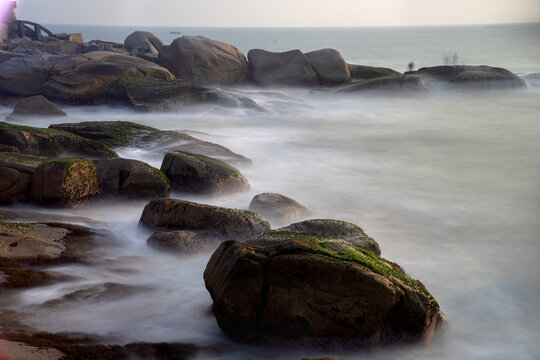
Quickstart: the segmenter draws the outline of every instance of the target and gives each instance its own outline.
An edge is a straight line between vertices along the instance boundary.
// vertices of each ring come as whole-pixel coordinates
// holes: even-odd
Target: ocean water
[[[104,106],[80,107],[62,106],[70,117],[58,121],[128,120],[163,129],[194,130],[197,136],[223,145],[254,160],[251,167],[239,168],[253,185],[250,192],[218,198],[193,197],[188,199],[228,207],[247,208],[253,195],[263,192],[277,192],[291,197],[310,208],[314,217],[342,219],[359,225],[380,244],[383,256],[402,265],[413,277],[422,281],[437,299],[449,322],[432,343],[335,354],[313,349],[285,349],[239,345],[225,338],[208,309],[212,302],[201,277],[210,254],[179,258],[146,247],[149,232],[136,226],[145,202],[103,204],[70,210],[45,210],[86,216],[101,221],[115,235],[106,254],[96,265],[60,265],[54,270],[77,276],[70,282],[22,291],[14,295],[11,306],[21,312],[26,323],[50,332],[81,332],[102,335],[112,343],[139,341],[167,341],[192,342],[204,347],[200,359],[299,359],[303,357],[332,355],[347,359],[412,359],[536,360],[540,353],[540,314],[538,307],[540,288],[540,96],[539,88],[481,92],[438,92],[427,95],[388,96],[313,94],[301,89],[273,89],[269,92],[250,89],[244,90],[269,112],[263,113],[209,106],[162,114],[142,114],[120,107]],[[246,51],[255,47],[278,51],[299,48],[306,51],[330,46],[341,51],[347,61],[403,69],[413,59],[418,66],[439,65],[447,54],[457,53],[464,63],[502,66],[519,73],[540,72],[540,25],[521,25],[411,28],[305,29],[241,29],[149,28],[167,43],[177,36],[169,31],[206,36],[231,43]],[[70,292],[112,282],[144,288],[128,296],[67,300],[58,305],[43,305]],[[48,26],[53,31],[82,32],[85,39],[98,38],[120,42],[133,28]],[[123,157],[142,159],[159,168],[160,162],[136,147],[117,149]],[[25,123],[35,126],[49,126],[50,119],[32,119]],[[10,107],[0,107],[0,117],[9,114]]]

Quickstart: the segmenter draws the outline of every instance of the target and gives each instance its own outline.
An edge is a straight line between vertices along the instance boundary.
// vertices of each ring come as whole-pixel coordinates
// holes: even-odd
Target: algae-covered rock
[[[59,159],[44,163],[38,166],[33,174],[31,196],[33,201],[43,204],[76,206],[88,198],[95,196],[101,193],[98,178],[98,173],[95,165],[92,161],[81,159]]]
[[[249,190],[250,186],[249,181],[235,168],[219,160],[201,155],[178,151],[166,153],[161,166],[161,171],[170,179],[172,190],[187,193],[215,195],[222,195]]]
[[[409,277],[401,268],[369,251],[344,243],[295,240],[267,246],[248,245],[237,241],[226,241],[213,253],[204,273],[205,284],[213,300],[213,311],[220,328],[233,339],[245,342],[266,342],[316,346],[349,345],[368,346],[398,342],[419,342],[429,340],[445,318],[435,300],[421,283]]]
[[[15,148],[23,154],[52,157],[66,156],[75,157],[100,158],[112,158],[117,157],[117,154],[105,145],[70,133],[54,129],[40,128],[18,125],[2,122],[0,122],[0,145],[9,146]]]
[[[97,171],[101,193],[105,196],[114,196],[135,199],[145,199],[167,197],[170,191],[170,184],[168,178],[159,170],[141,161],[128,159],[105,159],[94,161]]]
[[[372,252],[377,255],[381,254],[380,248],[377,242],[366,234],[361,227],[354,224],[338,220],[324,219],[311,219],[260,234],[255,238],[248,242],[259,245],[265,245],[274,244],[288,240],[307,240],[321,242],[331,242],[346,243]]]
[[[260,233],[270,230],[270,224],[257,214],[250,211],[226,208],[196,203],[182,200],[172,199],[158,199],[152,201],[146,205],[141,216],[140,222],[144,225],[157,230],[184,230],[203,231],[214,234],[222,239],[234,239],[246,240],[251,238]]]

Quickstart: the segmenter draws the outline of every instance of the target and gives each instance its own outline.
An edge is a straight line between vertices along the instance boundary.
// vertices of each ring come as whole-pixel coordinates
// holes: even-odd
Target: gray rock
[[[249,50],[248,56],[250,76],[253,81],[262,86],[279,85],[306,86],[314,86],[320,84],[317,74],[306,56],[299,50],[293,50],[286,52],[279,53],[271,52],[259,49]]]
[[[160,230],[183,230],[202,231],[214,234],[221,239],[231,239],[246,240],[251,238],[260,233],[270,230],[270,224],[257,214],[250,211],[224,208],[175,199],[158,199],[152,201],[146,205],[141,216],[140,223],[153,229]]]
[[[382,77],[378,77],[364,80],[358,80],[344,85],[340,85],[333,87],[315,89],[318,91],[333,91],[339,93],[366,92],[371,92],[389,94],[393,93],[412,92],[426,93],[431,91],[432,86],[427,77],[423,75],[411,74],[405,75],[391,75]]]
[[[189,255],[204,252],[210,250],[214,250],[221,241],[219,237],[214,234],[200,231],[180,230],[182,231],[161,232],[157,232],[151,235],[147,242],[148,245],[160,250],[171,252],[182,255]]]
[[[225,85],[237,83],[244,81],[248,77],[249,69],[247,61],[243,53],[234,46],[200,36],[184,36],[174,40],[170,46],[165,46],[161,49],[159,54],[158,63],[168,69],[178,78],[195,85],[207,85],[218,84]]]
[[[298,220],[308,216],[312,213],[308,209],[294,200],[281,194],[271,193],[263,193],[255,196],[252,200],[249,206],[249,210],[253,211],[274,222],[281,224]]]
[[[235,168],[221,161],[203,155],[199,155],[180,151],[166,153],[161,166],[161,171],[170,179],[172,190],[186,193],[214,195],[215,196],[250,190],[249,181]]]
[[[144,43],[148,45],[150,52],[154,54],[158,54],[161,49],[164,45],[162,41],[156,36],[150,32],[142,31],[135,31],[128,36],[124,41],[124,46],[126,50],[130,52],[136,47]]]
[[[346,62],[338,51],[333,49],[322,49],[306,53],[305,55],[317,73],[319,77],[321,84],[338,84],[347,82],[351,80],[351,76],[348,69]]]

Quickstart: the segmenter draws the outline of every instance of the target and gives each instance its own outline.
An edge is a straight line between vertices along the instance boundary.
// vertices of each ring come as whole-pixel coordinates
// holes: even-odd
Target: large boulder
[[[88,160],[80,159],[59,159],[52,161],[43,163],[37,167],[33,174],[31,196],[33,201],[43,204],[77,206],[88,198],[101,194],[98,178],[97,168],[94,163]]]
[[[148,126],[126,121],[91,121],[93,122],[70,123],[58,124],[50,125],[50,128],[66,131],[88,139],[98,141],[108,146],[114,147],[119,146],[127,146],[136,147],[147,151],[156,153],[156,159],[162,160],[165,151],[176,150],[184,151],[216,158],[233,165],[251,165],[251,160],[220,145],[198,139],[182,132],[161,130]]]
[[[338,51],[334,49],[322,49],[306,53],[305,55],[317,73],[319,77],[321,84],[338,84],[347,82],[351,80],[351,76],[348,69],[346,62]]]
[[[106,196],[114,196],[137,199],[143,199],[167,197],[170,191],[169,179],[159,170],[141,161],[126,159],[104,159],[94,161],[97,169],[99,184],[102,194]]]
[[[0,63],[0,91],[23,96],[44,95],[52,99],[59,99],[76,103],[87,103],[100,102],[107,99],[110,91],[119,80],[131,77],[147,77],[163,79],[173,79],[174,77],[168,70],[154,63],[135,57],[107,51],[96,51],[80,55],[59,55],[43,54],[27,56],[23,58],[15,57]]]
[[[265,246],[250,245],[236,241],[226,241],[213,253],[204,273],[205,284],[213,300],[213,310],[220,328],[231,338],[245,342],[263,342],[313,345],[317,346],[346,345],[372,346],[383,343],[404,342],[417,342],[429,340],[445,318],[435,300],[421,283],[411,278],[398,266],[370,252],[347,244],[331,242],[323,243],[307,240],[296,240]]]
[[[164,45],[162,41],[156,36],[153,33],[145,31],[135,31],[126,37],[124,41],[124,46],[126,50],[130,52],[139,45],[144,44],[148,45],[149,51],[154,54],[158,54],[160,50]]]
[[[448,86],[463,89],[475,89],[479,90],[486,89],[519,88],[526,88],[527,84],[523,79],[508,70],[502,68],[487,66],[474,66],[462,65],[450,66],[446,66],[424,67],[411,74],[425,75],[433,82],[441,83]]]
[[[261,86],[281,85],[304,86],[314,86],[320,84],[317,74],[306,56],[299,50],[293,50],[279,53],[271,52],[259,49],[253,49],[248,52],[248,56],[251,79]]]
[[[32,116],[38,116],[42,117],[47,116],[54,117],[67,116],[67,114],[55,105],[42,95],[38,95],[26,98],[20,100],[16,103],[12,113],[11,112],[10,117],[15,118],[25,117]]]
[[[172,190],[186,193],[216,195],[215,196],[250,190],[250,186],[249,181],[236,169],[230,165],[218,160],[203,155],[199,155],[180,151],[166,153],[161,166],[161,171],[170,179]]]
[[[308,209],[294,200],[281,194],[273,193],[263,193],[255,196],[252,200],[249,206],[249,210],[253,211],[274,222],[281,224],[297,220],[308,216],[312,213]]]
[[[8,146],[23,154],[53,157],[64,156],[76,156],[92,158],[112,158],[117,157],[117,154],[105,145],[70,133],[59,130],[18,125],[2,122],[0,122],[0,146]]]
[[[168,69],[178,78],[195,85],[207,85],[218,84],[225,85],[232,84],[244,81],[248,77],[249,69],[247,61],[243,53],[234,46],[200,36],[184,36],[174,40],[170,46],[165,46],[159,51],[158,63]]]
[[[338,220],[324,219],[312,219],[292,224],[288,226],[262,233],[256,236],[256,238],[249,241],[250,243],[258,245],[264,245],[273,244],[289,240],[298,240],[307,239],[311,241],[322,242],[329,242],[346,243],[350,245],[370,251],[377,255],[381,254],[380,248],[377,242],[366,234],[363,229],[354,224]]]
[[[156,230],[184,230],[203,231],[215,234],[223,239],[233,239],[246,240],[251,238],[260,233],[270,230],[270,224],[257,214],[250,211],[224,208],[175,199],[158,199],[152,201],[145,206],[140,220],[141,224]]]

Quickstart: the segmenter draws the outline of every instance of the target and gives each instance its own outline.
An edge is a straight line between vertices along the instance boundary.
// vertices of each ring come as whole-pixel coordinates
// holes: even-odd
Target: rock
[[[38,346],[40,347],[30,346],[20,342],[16,342],[4,340],[0,340],[0,346],[3,354],[8,354],[5,360],[56,360],[65,359],[65,354],[53,348]]]
[[[117,154],[105,145],[70,133],[58,130],[18,125],[0,122],[0,145],[13,147],[23,154],[51,157],[66,156],[77,156],[93,158],[112,158],[117,157]]]
[[[29,288],[46,285],[65,280],[70,279],[70,277],[66,275],[62,275],[57,273],[18,267],[13,267],[5,268],[0,268],[0,288],[18,289]],[[6,281],[1,281],[2,275],[3,273]]]
[[[234,46],[200,36],[183,36],[174,40],[170,46],[165,46],[159,51],[158,63],[169,70],[178,78],[195,85],[227,85],[241,82],[247,79],[249,73],[249,69],[247,61],[243,53]]]
[[[173,79],[174,77],[169,71],[154,63],[136,57],[105,51],[95,51],[80,55],[56,55],[44,54],[27,56],[23,58],[12,58],[0,64],[0,91],[23,96],[44,95],[53,99],[59,99],[75,103],[93,103],[107,101],[109,92],[119,80],[131,77],[148,77],[166,79]]]
[[[417,342],[429,340],[445,318],[439,309],[439,305],[422,284],[412,279],[392,263],[372,253],[344,243],[320,243],[308,240],[296,240],[263,247],[232,241],[223,242],[212,256],[204,273],[205,284],[213,300],[213,310],[220,328],[233,339],[245,342],[261,342],[316,346],[369,346],[398,342]]]
[[[32,173],[27,172],[13,168],[4,166],[0,166],[0,203],[26,202],[29,200],[32,178]]]
[[[24,57],[24,55],[22,54],[17,53],[8,51],[0,50],[0,63],[1,63],[10,59],[14,57]]]
[[[161,166],[161,171],[170,179],[172,190],[185,193],[204,194],[217,196],[232,193],[244,191],[248,191],[250,187],[249,181],[235,168],[221,161],[203,155],[199,155],[180,151],[166,153]]]
[[[527,82],[529,84],[534,87],[540,87],[540,73],[536,73],[534,74],[529,74],[524,76],[524,78]]]
[[[148,287],[132,285],[110,282],[106,282],[86,287],[66,294],[59,298],[49,300],[40,305],[42,306],[51,307],[63,307],[72,303],[90,302],[93,303],[105,301],[118,300],[138,294],[149,290]]]
[[[140,78],[127,78],[118,82],[113,92],[127,98],[128,102],[137,110],[146,112],[151,111],[167,111],[176,110],[188,106],[204,104],[210,104],[233,108],[245,108],[260,111],[264,111],[264,109],[251,99],[239,93],[228,90],[213,89],[196,86],[181,80],[167,80]]]
[[[200,140],[187,134],[176,131],[165,131],[147,126],[125,121],[96,121],[90,122],[57,124],[51,125],[50,128],[66,131],[93,140],[101,142],[106,145],[111,147],[122,146],[131,146],[143,149],[147,151],[155,151],[161,161],[166,151],[175,150],[186,151],[191,153],[203,155],[216,158],[231,164],[248,165],[252,164],[251,160],[220,145],[205,141]]]
[[[105,227],[107,224],[89,218],[64,214],[45,212],[22,210],[0,209],[0,217],[3,221],[18,222],[29,222],[52,223],[71,223],[69,224],[78,223],[94,227]]]
[[[526,88],[527,84],[524,80],[506,69],[488,66],[472,66],[459,65],[455,66],[446,66],[424,67],[410,74],[425,75],[432,81],[437,82],[454,87],[480,90],[483,89],[522,88]]]
[[[153,198],[168,197],[170,190],[170,184],[168,178],[159,170],[141,161],[126,159],[105,159],[94,161],[97,171],[99,182],[99,186],[103,195],[108,196],[116,196],[135,199],[148,199]]]
[[[54,34],[54,37],[59,39],[61,40],[65,40],[78,43],[83,43],[83,41],[82,34],[78,33],[73,33],[69,34],[65,33],[57,33],[59,34]]]
[[[209,250],[215,250],[221,239],[217,236],[211,233],[198,231],[182,230],[181,231],[161,232],[157,232],[151,235],[147,242],[148,245],[158,249],[172,252],[183,255],[197,254]]]
[[[352,79],[371,79],[380,77],[393,76],[401,76],[402,74],[394,70],[389,68],[379,67],[375,67],[362,65],[352,64],[347,64],[348,69],[350,73]]]
[[[149,48],[149,52],[154,54],[158,54],[161,49],[164,45],[162,41],[156,36],[153,33],[144,31],[135,31],[128,36],[124,41],[124,46],[126,50],[130,52],[136,47],[142,44],[146,44]]]
[[[76,206],[88,198],[97,195],[101,193],[98,178],[97,168],[91,161],[80,159],[60,159],[44,163],[38,166],[33,175],[31,196],[33,201],[43,204],[64,205]]]
[[[54,117],[63,116],[67,116],[67,114],[52,103],[43,96],[39,95],[25,98],[18,101],[15,106],[13,111],[9,116],[13,118],[32,116],[50,116]]]
[[[157,63],[158,59],[158,55],[157,51],[153,53],[152,47],[146,43],[141,43],[141,44],[135,47],[130,51],[130,55],[138,57],[151,62]]]
[[[321,84],[338,84],[347,82],[351,80],[351,76],[348,69],[346,62],[338,51],[333,49],[323,49],[306,53],[305,55],[317,73]]]
[[[175,199],[158,199],[152,201],[145,206],[140,221],[143,224],[153,229],[160,230],[187,230],[211,232],[223,239],[233,239],[246,240],[252,238],[257,234],[270,230],[270,224],[257,214],[250,211],[224,208]]]
[[[379,92],[387,94],[391,93],[412,92],[429,92],[431,89],[431,84],[426,76],[420,75],[407,74],[403,76],[399,75],[397,76],[393,75],[357,81],[354,81],[348,84],[335,86],[335,87],[323,89],[317,89],[318,92],[320,90],[325,91],[329,90],[339,93],[356,92],[360,91]]]
[[[0,263],[17,264],[37,264],[80,261],[84,261],[88,258],[96,245],[99,235],[88,228],[69,224],[51,223],[22,223],[0,222]]]
[[[256,238],[249,241],[250,243],[258,245],[269,245],[288,240],[300,240],[305,239],[318,242],[331,242],[346,243],[372,252],[377,255],[381,254],[380,248],[377,242],[366,234],[360,227],[354,224],[338,220],[322,219],[313,219],[296,223],[274,230],[259,234]]]
[[[314,86],[320,84],[316,73],[308,59],[300,50],[293,50],[286,52],[276,53],[258,49],[248,51],[248,57],[251,79],[261,86],[281,85],[304,86]]]
[[[288,222],[294,221],[310,215],[312,213],[308,209],[294,200],[281,194],[271,193],[263,193],[255,196],[252,200],[249,206],[249,210],[253,211],[272,221],[282,224]]]

